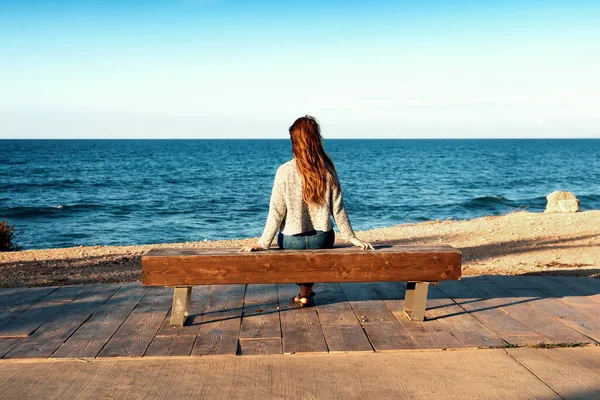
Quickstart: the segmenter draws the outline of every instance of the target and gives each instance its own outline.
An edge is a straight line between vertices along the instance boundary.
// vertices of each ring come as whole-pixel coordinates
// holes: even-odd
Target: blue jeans
[[[335,235],[333,230],[327,231],[313,231],[292,235],[285,235],[279,232],[277,240],[278,246],[283,249],[292,249],[296,250],[309,249],[324,249],[333,247],[335,239]]]
[[[335,235],[333,230],[327,231],[310,231],[295,235],[285,235],[279,232],[277,240],[278,246],[283,249],[292,249],[296,250],[311,249],[324,249],[333,247],[335,239]],[[297,283],[301,288],[301,293],[303,292],[308,293],[312,291],[312,287],[315,283]]]

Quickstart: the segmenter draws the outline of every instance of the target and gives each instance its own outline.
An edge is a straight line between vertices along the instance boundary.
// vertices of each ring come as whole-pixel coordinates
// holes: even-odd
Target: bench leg
[[[429,282],[408,282],[404,303],[404,313],[409,319],[417,321],[423,321],[426,308],[428,289]]]
[[[189,314],[191,294],[192,287],[176,287],[174,291],[173,302],[170,322],[171,326],[181,327],[184,323]]]

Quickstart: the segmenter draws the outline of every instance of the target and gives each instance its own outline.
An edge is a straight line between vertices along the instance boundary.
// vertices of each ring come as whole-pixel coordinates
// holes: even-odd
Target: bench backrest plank
[[[158,249],[152,250],[142,257],[142,284],[148,286],[166,286],[220,284],[287,283],[318,282],[416,281],[429,282],[443,280],[458,280],[461,275],[461,252],[449,246],[432,247],[389,245],[376,245],[376,251],[364,251],[354,247],[340,247],[322,250],[277,250],[246,253],[240,253],[238,249]]]

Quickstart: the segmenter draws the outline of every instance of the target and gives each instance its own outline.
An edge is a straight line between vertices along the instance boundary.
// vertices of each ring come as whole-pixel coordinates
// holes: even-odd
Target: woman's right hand
[[[258,251],[265,250],[263,247],[258,244],[257,245],[251,246],[245,246],[240,249],[240,252],[253,252]]]
[[[369,243],[361,240],[355,237],[351,239],[350,238],[350,243],[351,243],[355,246],[359,247],[363,250],[375,250],[373,246]]]

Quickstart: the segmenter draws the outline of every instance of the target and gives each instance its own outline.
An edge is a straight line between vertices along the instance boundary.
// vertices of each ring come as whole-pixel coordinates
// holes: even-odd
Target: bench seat
[[[146,286],[175,286],[171,323],[175,326],[182,326],[188,314],[192,286],[222,284],[263,284],[313,282],[360,282],[403,281],[408,282],[404,306],[405,314],[413,320],[423,320],[427,295],[428,283],[436,283],[441,280],[458,280],[461,276],[461,252],[449,246],[412,246],[377,244],[374,251],[365,251],[355,247],[338,247],[320,250],[276,250],[240,253],[238,248],[166,249],[153,249],[142,257],[142,284]]]

